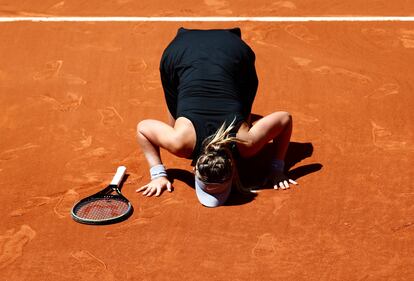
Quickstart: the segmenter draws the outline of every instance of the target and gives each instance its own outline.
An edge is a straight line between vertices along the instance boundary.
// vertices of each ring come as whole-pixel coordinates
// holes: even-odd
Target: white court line
[[[414,21],[414,17],[410,16],[355,16],[309,17],[103,17],[67,17],[45,16],[40,16],[38,17],[0,17],[0,22],[244,22],[248,21],[257,22],[382,22],[387,21],[410,22]]]

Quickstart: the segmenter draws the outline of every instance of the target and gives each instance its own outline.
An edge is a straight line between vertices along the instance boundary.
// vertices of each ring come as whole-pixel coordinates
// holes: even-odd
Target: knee
[[[153,135],[152,130],[152,122],[153,120],[148,119],[140,121],[137,125],[137,129],[136,136],[139,138],[137,139],[143,138],[147,138],[147,139]]]
[[[144,134],[146,129],[148,126],[147,127],[148,120],[144,120],[140,121],[137,125],[137,132],[138,136],[140,134]]]
[[[288,112],[284,111],[279,112],[277,113],[280,114],[280,121],[283,125],[287,125],[292,123],[292,115]]]

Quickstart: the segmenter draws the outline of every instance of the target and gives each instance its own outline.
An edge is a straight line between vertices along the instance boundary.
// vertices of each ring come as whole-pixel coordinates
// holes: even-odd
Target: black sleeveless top
[[[240,28],[221,30],[197,30],[180,28],[176,36],[163,53],[160,64],[161,79],[168,108],[173,118],[184,117],[191,121],[196,131],[196,145],[190,159],[196,160],[202,151],[202,143],[208,137],[214,134],[224,122],[228,125],[234,120],[236,125],[232,132],[236,133],[242,122],[246,120],[250,114],[253,101],[255,97],[258,83],[255,67],[255,54],[251,49],[241,38]]]

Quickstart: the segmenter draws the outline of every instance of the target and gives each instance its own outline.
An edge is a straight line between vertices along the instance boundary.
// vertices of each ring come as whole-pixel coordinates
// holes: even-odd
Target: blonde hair
[[[209,183],[221,183],[226,181],[231,178],[232,178],[234,184],[239,191],[246,193],[247,189],[243,187],[239,178],[236,165],[230,146],[233,143],[245,143],[245,141],[236,137],[230,136],[230,132],[235,126],[235,118],[226,129],[226,122],[223,123],[216,133],[205,140],[202,152],[197,161],[195,166],[196,168],[196,175],[201,181]]]

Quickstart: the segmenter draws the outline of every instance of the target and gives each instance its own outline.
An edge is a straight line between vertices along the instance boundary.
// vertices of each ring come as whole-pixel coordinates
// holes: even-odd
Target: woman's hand
[[[268,179],[268,183],[272,184],[275,190],[276,189],[287,189],[291,186],[289,184],[297,185],[299,184],[295,181],[286,176],[283,172],[273,172],[269,178]]]
[[[168,179],[167,177],[160,177],[153,180],[149,183],[148,184],[143,186],[136,190],[136,192],[140,192],[144,190],[143,195],[149,197],[155,194],[158,198],[162,192],[162,190],[166,188],[169,192],[172,192],[172,188],[171,183]]]

